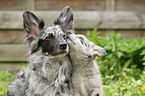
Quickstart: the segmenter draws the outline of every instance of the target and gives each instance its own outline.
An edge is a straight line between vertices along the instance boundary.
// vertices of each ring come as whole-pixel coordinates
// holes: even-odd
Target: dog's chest
[[[49,83],[55,82],[55,80],[59,79],[60,82],[61,81],[63,80],[60,80],[60,78],[65,78],[67,77],[68,79],[68,74],[70,73],[71,69],[71,65],[69,60],[67,56],[60,58],[51,58],[45,57],[41,55],[37,56],[39,55],[34,55],[30,56],[31,61],[30,59],[30,61],[29,68],[33,70],[38,72],[38,74],[42,75],[47,81]]]
[[[59,69],[61,66],[61,62],[46,62],[48,63],[43,64],[42,69],[42,71],[44,75],[44,77],[48,78],[49,81],[50,79],[50,81],[55,79],[55,77],[56,79],[59,73]]]

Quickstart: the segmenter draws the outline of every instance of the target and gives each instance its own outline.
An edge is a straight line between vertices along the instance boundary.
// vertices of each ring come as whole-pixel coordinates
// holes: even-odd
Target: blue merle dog
[[[9,85],[7,95],[10,96],[73,96],[73,91],[71,83],[71,77],[72,67],[69,58],[69,56],[67,56],[69,52],[69,47],[66,41],[65,42],[66,34],[64,33],[68,33],[73,31],[72,23],[73,21],[71,10],[69,7],[65,7],[61,12],[55,23],[55,26],[49,27],[45,27],[45,25],[43,21],[38,18],[32,13],[28,11],[24,12],[23,16],[24,28],[26,32],[26,38],[29,44],[30,50],[29,60],[29,64],[27,68],[22,72],[20,72],[13,82]]]

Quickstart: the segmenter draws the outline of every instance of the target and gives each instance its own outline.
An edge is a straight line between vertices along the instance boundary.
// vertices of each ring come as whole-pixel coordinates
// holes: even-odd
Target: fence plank
[[[61,9],[65,6],[69,6],[75,10],[105,10],[105,0],[36,0],[36,10],[59,10]]]
[[[22,29],[23,27],[23,21],[22,14],[23,16],[23,11],[0,11],[0,29]],[[49,26],[53,24],[52,21],[55,17],[56,18],[59,13],[57,12],[50,11],[46,12],[43,11],[39,12],[34,12],[34,11],[32,12],[36,14],[41,18],[46,20],[44,21],[48,20],[46,21],[50,21],[45,23]]]
[[[74,11],[75,24],[75,28],[78,29],[91,29],[95,27],[103,29],[145,29],[145,17],[144,19],[145,13],[141,13],[141,14],[133,12],[120,11],[110,12],[105,12],[87,11]],[[0,11],[0,29],[21,29],[23,28],[22,21],[22,16],[23,12],[21,11]],[[59,14],[61,12],[55,11],[35,11],[33,12],[45,21],[47,26],[49,26],[53,25],[53,20],[55,20]]]
[[[0,62],[9,61],[26,61],[27,60],[28,52],[28,48],[26,44],[0,44]]]
[[[28,2],[31,0],[0,0],[0,10],[30,10],[31,8],[31,4]]]
[[[145,0],[116,0],[116,9],[119,10],[132,11],[140,11],[144,12],[145,8]]]
[[[0,30],[0,43],[23,43],[25,38],[25,32],[22,30]]]
[[[115,0],[106,0],[106,10],[109,11],[115,11]]]

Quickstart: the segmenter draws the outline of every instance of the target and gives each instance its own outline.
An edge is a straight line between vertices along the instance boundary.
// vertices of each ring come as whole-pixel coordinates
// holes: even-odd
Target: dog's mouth
[[[69,53],[66,51],[62,51],[62,52],[50,54],[48,52],[44,52],[45,57],[46,56],[53,57],[63,57]]]
[[[50,56],[54,56],[66,54],[68,53],[65,51],[61,51],[63,52],[53,54]]]

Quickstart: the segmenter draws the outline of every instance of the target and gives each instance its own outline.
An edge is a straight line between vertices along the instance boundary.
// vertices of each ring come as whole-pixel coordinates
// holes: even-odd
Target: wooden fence
[[[70,6],[73,10],[75,21],[75,29],[77,33],[80,33],[85,34],[87,30],[91,30],[95,27],[102,31],[102,34],[106,34],[111,32],[113,31],[118,32],[122,34],[127,38],[139,36],[143,36],[145,32],[145,0],[0,0],[0,68],[1,70],[10,69],[16,70],[20,68],[21,67],[17,66],[27,61],[28,53],[28,49],[27,44],[23,43],[25,38],[24,35],[25,33],[23,29],[22,16],[23,12],[26,10],[30,10],[39,17],[43,19],[46,23],[47,26],[52,26],[53,24],[53,20],[55,20],[64,6]]]

